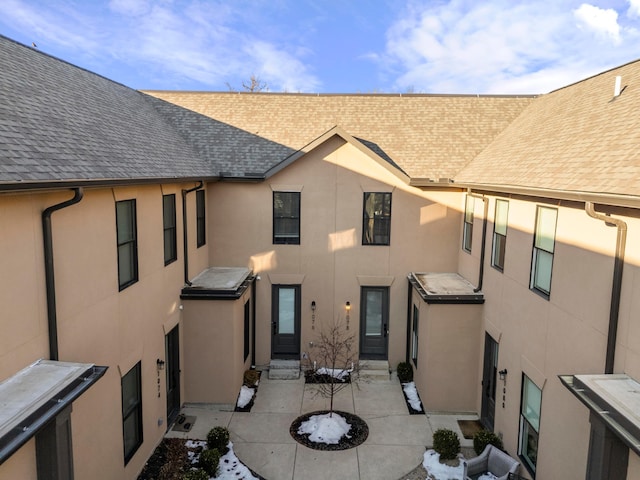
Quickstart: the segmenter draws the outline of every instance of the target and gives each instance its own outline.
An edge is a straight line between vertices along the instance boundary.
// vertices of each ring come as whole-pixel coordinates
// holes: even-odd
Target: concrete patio
[[[439,428],[448,428],[457,432],[463,446],[472,446],[472,441],[464,439],[457,423],[457,419],[477,419],[477,415],[447,415],[431,413],[424,415],[409,415],[399,381],[394,375],[391,380],[351,385],[338,393],[334,401],[334,409],[355,413],[367,422],[370,434],[363,444],[353,449],[329,452],[310,449],[296,442],[289,433],[290,424],[301,414],[328,408],[328,400],[314,394],[314,385],[305,385],[303,377],[297,380],[269,380],[265,371],[261,379],[254,405],[249,413],[233,412],[233,406],[201,404],[186,404],[182,410],[183,414],[197,417],[190,432],[168,431],[166,437],[205,439],[208,431],[215,426],[229,427],[235,452],[242,462],[268,480],[319,479],[338,479],[397,480],[420,464],[426,447],[432,446],[432,433]]]

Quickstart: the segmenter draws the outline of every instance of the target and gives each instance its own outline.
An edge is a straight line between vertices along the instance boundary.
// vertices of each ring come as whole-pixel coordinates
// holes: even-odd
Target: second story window
[[[197,243],[197,247],[200,247],[206,244],[206,229],[205,206],[205,190],[196,190],[196,215]]]
[[[504,269],[505,251],[506,246],[507,230],[508,214],[509,204],[507,200],[496,200],[494,226],[492,258],[492,266],[501,271]]]
[[[539,206],[537,210],[531,271],[530,288],[540,293],[544,296],[548,298],[550,294],[552,271],[555,243],[555,237],[557,217],[557,209],[553,208]]]
[[[117,251],[118,255],[118,274],[119,290],[121,290],[138,281],[137,235],[136,216],[136,199],[116,202]]]
[[[177,259],[176,232],[176,198],[175,194],[169,194],[167,195],[163,195],[163,220],[164,242],[164,262],[166,266]]]
[[[474,222],[474,198],[467,194],[465,201],[465,207],[463,227],[463,250],[470,253],[472,248],[473,220]]]
[[[273,244],[291,244],[300,245],[300,192],[281,192],[275,191],[273,194]]]
[[[391,209],[391,193],[365,192],[364,195],[363,220],[363,224],[362,245],[390,245]]]

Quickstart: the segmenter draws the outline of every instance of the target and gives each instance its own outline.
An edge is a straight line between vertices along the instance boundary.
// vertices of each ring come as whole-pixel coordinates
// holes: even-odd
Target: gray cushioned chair
[[[465,464],[464,474],[464,478],[468,480],[476,479],[483,474],[489,472],[496,476],[500,480],[507,480],[509,473],[517,473],[520,467],[520,463],[501,450],[488,443],[482,453],[477,457],[467,460]]]

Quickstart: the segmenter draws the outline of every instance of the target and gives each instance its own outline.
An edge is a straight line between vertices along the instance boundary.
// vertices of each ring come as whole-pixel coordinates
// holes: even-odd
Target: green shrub
[[[448,460],[455,459],[460,452],[461,449],[458,435],[454,431],[447,429],[437,429],[433,435],[433,448],[440,456],[440,460]]]
[[[244,372],[243,379],[243,384],[248,387],[255,387],[257,383],[260,378],[260,372],[256,370],[247,370]]]
[[[207,435],[207,444],[209,449],[217,449],[223,455],[228,452],[228,445],[230,437],[229,430],[224,427],[215,427],[209,431]]]
[[[216,449],[209,449],[203,451],[200,455],[199,464],[200,468],[204,470],[210,476],[216,476],[218,471],[219,461],[221,456],[220,452]]]
[[[181,480],[209,480],[210,477],[205,470],[201,469],[196,469],[198,470],[190,470],[186,473],[184,475]]]
[[[474,449],[478,456],[485,449],[486,445],[490,444],[502,450],[503,448],[503,443],[500,437],[493,432],[486,430],[481,430],[474,435],[473,439],[473,443]]]
[[[398,380],[402,383],[407,383],[413,381],[413,369],[410,363],[406,362],[400,362],[397,367],[397,372]]]

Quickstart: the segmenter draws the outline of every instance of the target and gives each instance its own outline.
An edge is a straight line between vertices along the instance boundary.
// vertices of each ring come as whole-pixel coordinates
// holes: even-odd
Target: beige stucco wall
[[[244,360],[244,304],[250,300],[250,288],[237,300],[184,300],[184,319],[183,326],[185,350],[184,355],[184,380],[185,402],[227,404],[235,405],[242,384],[244,371],[251,366],[251,354]]]
[[[256,350],[258,367],[268,364],[271,356],[271,287],[273,283],[297,282],[301,283],[302,351],[306,350],[323,323],[338,319],[346,322],[345,302],[351,302],[350,329],[357,337],[359,330],[360,286],[385,285],[390,287],[389,361],[393,368],[404,358],[406,335],[407,274],[412,271],[455,271],[457,266],[457,248],[449,239],[459,231],[458,193],[424,192],[407,186],[396,176],[357,149],[335,137],[262,183],[254,184],[213,184],[208,193],[211,223],[226,228],[211,228],[210,257],[213,265],[247,266],[262,278],[257,284],[257,345]],[[363,195],[365,191],[392,192],[391,246],[361,246]],[[272,241],[272,191],[289,189],[301,191],[301,245],[274,245]],[[311,330],[311,301],[316,301],[316,330]]]
[[[506,384],[498,381],[498,400],[496,406],[495,430],[504,436],[506,450],[515,455],[518,449],[519,419],[523,372],[542,389],[542,401],[537,478],[584,478],[588,450],[589,434],[588,411],[561,384],[557,377],[561,374],[602,373],[604,369],[616,233],[615,229],[587,216],[581,205],[563,204],[559,206],[550,299],[544,299],[529,289],[533,234],[537,202],[514,199],[509,200],[509,218],[504,273],[490,267],[495,198],[491,198],[487,234],[486,259],[483,289],[486,300],[483,313],[483,329],[499,342],[498,369],[509,369]],[[638,309],[635,280],[638,262],[638,220],[627,216],[629,231],[615,371],[627,373],[639,379],[637,320],[631,318]],[[478,275],[482,222],[482,200],[476,200],[473,246],[471,255],[460,250],[460,272],[475,284]],[[482,376],[482,346],[478,360],[478,376]],[[479,386],[476,409],[480,413],[481,397]],[[506,390],[504,408],[501,401],[503,386]]]
[[[135,478],[166,430],[166,373],[157,371],[156,360],[165,358],[165,334],[181,320],[179,292],[183,284],[182,223],[180,185],[153,186],[106,189],[86,189],[80,203],[53,213],[52,217],[59,346],[59,360],[92,363],[109,367],[107,374],[73,403],[72,422],[76,478]],[[3,234],[0,238],[0,295],[5,307],[0,326],[0,379],[5,379],[39,358],[49,358],[43,257],[41,212],[48,206],[70,198],[72,192],[65,192],[10,195],[0,195],[0,222],[3,226]],[[138,259],[139,281],[122,291],[118,292],[115,210],[115,201],[135,197],[137,206]],[[142,366],[143,432],[144,442],[125,468],[123,458],[122,435],[121,377],[139,361]],[[163,257],[162,193],[176,193],[178,260],[165,267]],[[189,233],[193,251],[190,269],[197,272],[208,266],[208,248],[195,249],[195,198],[189,198]],[[4,464],[0,469],[0,476],[4,475]]]
[[[482,305],[444,304],[426,304],[414,290],[412,294],[412,302],[419,310],[418,347],[418,362],[414,369],[414,380],[425,410],[439,412],[475,412],[477,392],[480,379],[476,367],[480,353],[480,347],[477,340],[480,334]]]

